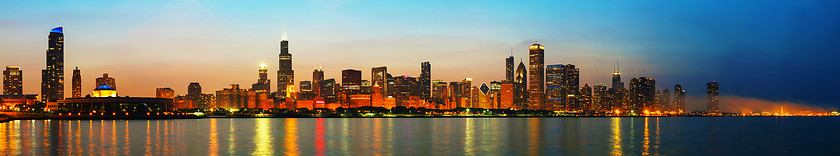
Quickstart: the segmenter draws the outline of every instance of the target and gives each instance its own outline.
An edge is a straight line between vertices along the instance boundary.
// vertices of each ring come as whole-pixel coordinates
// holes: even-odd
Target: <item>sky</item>
[[[633,77],[654,77],[659,91],[680,83],[690,96],[698,100],[688,103],[701,110],[707,82],[720,82],[721,105],[743,103],[762,106],[792,104],[829,110],[840,108],[840,103],[835,100],[840,84],[837,79],[840,60],[840,1],[823,0],[803,1],[750,0],[736,1],[713,0],[707,1],[467,1],[322,1],[61,1],[0,1],[0,66],[20,66],[24,73],[24,93],[40,93],[40,70],[44,69],[49,30],[60,25],[65,31],[65,93],[70,93],[69,81],[74,67],[82,69],[83,93],[89,93],[94,87],[94,79],[106,73],[115,78],[120,96],[154,96],[156,87],[169,87],[184,95],[189,82],[200,82],[205,93],[213,93],[234,83],[246,88],[257,81],[258,66],[266,63],[272,76],[278,68],[278,49],[283,30],[287,30],[296,81],[311,80],[313,69],[323,68],[327,78],[335,78],[340,82],[340,71],[346,69],[362,70],[363,79],[370,79],[371,67],[386,66],[392,75],[420,76],[420,62],[429,61],[432,66],[432,78],[449,82],[472,78],[476,85],[504,79],[504,59],[512,54],[517,62],[527,61],[528,45],[538,43],[545,46],[545,64],[573,64],[580,68],[581,85],[608,84],[616,63],[620,64],[623,81],[627,84]]]

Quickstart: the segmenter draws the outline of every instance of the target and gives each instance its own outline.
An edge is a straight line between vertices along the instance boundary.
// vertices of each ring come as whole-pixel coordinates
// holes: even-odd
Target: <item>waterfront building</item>
[[[7,94],[5,95],[0,95],[0,110],[13,110],[17,109],[21,111],[23,111],[32,106],[38,102],[38,95],[36,94]],[[46,111],[51,111],[51,109],[47,107]]]
[[[602,85],[597,85],[593,87],[594,92],[592,98],[593,110],[595,110],[599,112],[607,112],[612,110],[612,108],[607,104],[609,100],[608,90],[606,85],[600,84]]]
[[[428,101],[431,99],[431,84],[432,86],[431,79],[431,66],[429,62],[422,62],[421,65],[421,73],[419,78],[418,79],[418,85],[421,98],[422,99]]]
[[[252,85],[251,91],[262,91],[269,92],[271,91],[270,87],[271,85],[270,80],[266,77],[268,77],[267,72],[268,71],[267,66],[263,64],[259,66],[258,71],[258,81]],[[288,85],[293,85],[293,83],[288,83]],[[288,93],[286,92],[279,92],[284,94]],[[287,86],[281,86],[284,87],[289,87]],[[278,85],[278,87],[282,87],[280,86]],[[283,89],[283,91],[287,90]],[[281,95],[284,96],[286,95]]]
[[[215,94],[203,94],[202,89],[199,83],[197,82],[191,82],[188,86],[188,92],[186,96],[186,97],[188,104],[186,104],[187,108],[197,108],[206,109],[215,107],[215,105],[216,99]]]
[[[256,95],[253,91],[249,91],[244,89],[240,89],[238,84],[231,84],[229,88],[223,88],[222,90],[216,91],[216,108],[234,109],[239,108],[254,108],[256,104],[255,101]]]
[[[342,90],[345,94],[350,95],[360,94],[361,92],[362,75],[362,71],[353,69],[344,69],[346,70],[342,70],[342,83],[341,81]]]
[[[462,98],[464,97],[462,84],[460,82],[454,81],[456,82],[450,82],[448,88],[450,97],[447,100],[447,105],[454,108],[463,107],[464,104],[461,99]]]
[[[448,92],[448,84],[442,80],[433,80],[431,81],[432,85],[432,95],[431,102],[437,105],[435,106],[437,107],[441,107],[444,103],[445,105],[444,99],[448,98],[449,97]]]
[[[499,101],[500,105],[500,109],[515,109],[514,102],[514,83],[509,81],[504,81],[501,83],[500,90],[500,99]]]
[[[545,81],[544,50],[544,46],[538,44],[534,44],[529,47],[529,69],[530,71],[528,76],[529,86],[528,84],[529,90],[529,108],[536,110],[545,110],[545,99],[546,97],[544,92],[545,90]]]
[[[505,61],[505,68],[506,72],[505,77],[506,78],[505,80],[509,82],[514,82],[514,73],[515,75],[514,66],[514,58],[511,54],[511,56],[507,57]]]
[[[338,98],[337,94],[339,90],[339,85],[338,87],[334,79],[330,78],[332,79],[327,79],[320,82],[321,97],[323,98],[326,103],[333,103],[337,102]],[[318,108],[322,108],[320,107],[315,107]]]
[[[174,99],[175,95],[175,91],[173,89],[169,88],[156,88],[156,98],[163,98]]]
[[[465,98],[465,100],[463,104],[463,107],[468,108],[476,108],[474,107],[473,106],[473,102],[475,98],[473,93],[477,93],[477,90],[476,92],[472,91],[472,88],[475,88],[471,85],[472,83],[472,79],[470,78],[466,78],[461,82],[462,92],[462,98]]]
[[[63,27],[57,27],[52,29],[51,30],[48,39],[48,48],[46,51],[46,69],[42,70],[41,95],[41,101],[46,102],[53,102],[64,99],[64,51],[63,47],[64,43],[63,32]]]
[[[314,70],[313,72],[312,81],[312,90],[316,93],[316,97],[325,97],[324,86],[323,87],[324,76],[324,72],[319,66],[319,68]]]
[[[22,73],[23,71],[17,66],[6,66],[5,70],[3,72],[3,94],[6,95],[19,95],[23,94],[22,77]]]
[[[681,113],[687,113],[685,105],[686,104],[685,97],[685,91],[680,84],[676,84],[675,86],[674,95],[674,105],[675,107],[674,112]]]
[[[579,98],[580,94],[579,75],[579,69],[570,64],[565,65],[560,64],[556,65],[549,65],[546,69],[546,103],[545,109],[559,111],[579,111],[583,110]]]
[[[707,113],[719,113],[719,93],[718,88],[719,84],[716,82],[711,82],[707,83],[706,97],[706,101]]]
[[[82,86],[82,80],[79,68],[77,67],[75,67],[74,71],[73,69],[72,84],[72,97],[74,98],[78,98],[82,97],[82,90],[81,92]]]
[[[662,92],[661,98],[660,101],[660,105],[662,109],[663,113],[665,111],[673,111],[673,106],[671,106],[671,93],[669,89],[664,89]]]
[[[115,79],[113,77],[109,77],[108,73],[103,73],[103,76],[98,78],[96,78],[96,86],[100,86],[105,85],[109,86],[113,88],[117,88],[116,87]]]
[[[106,85],[102,85],[93,90],[93,97],[69,98],[57,101],[57,112],[62,113],[71,113],[109,115],[145,115],[154,113],[155,114],[167,112],[171,112],[174,110],[173,99],[140,97],[118,97],[116,89]]]
[[[513,102],[516,109],[529,109],[528,98],[529,95],[527,91],[528,80],[526,76],[527,74],[527,69],[522,61],[521,61],[516,70],[515,80],[513,83],[514,87],[513,90],[514,100]]]
[[[584,111],[591,111],[595,110],[595,108],[592,102],[593,102],[592,97],[593,99],[592,93],[592,89],[587,83],[582,87],[581,86],[580,90],[578,98],[577,97],[579,105],[583,108],[579,108],[579,110]]]
[[[371,80],[374,85],[376,85],[380,86],[380,93],[382,93],[383,98],[389,95],[388,92],[389,94],[388,88],[389,90],[388,82],[391,80],[389,80],[387,75],[389,75],[387,71],[387,67],[383,66],[381,67],[376,67],[372,68],[371,76]]]
[[[631,79],[630,86],[629,85],[630,91],[630,102],[629,104],[631,109],[635,111],[635,113],[644,113],[644,111],[653,112],[651,111],[656,111],[653,105],[656,103],[655,98],[655,92],[656,94],[655,85],[655,79],[643,77],[639,77],[638,79],[636,78]]]
[[[286,34],[286,30],[284,28],[282,38],[280,43],[279,65],[277,73],[277,92],[275,96],[281,99],[285,99],[287,95],[289,95],[287,90],[288,86],[293,86],[295,81],[294,80],[294,71],[292,67],[292,56],[289,52],[288,46],[289,42]]]

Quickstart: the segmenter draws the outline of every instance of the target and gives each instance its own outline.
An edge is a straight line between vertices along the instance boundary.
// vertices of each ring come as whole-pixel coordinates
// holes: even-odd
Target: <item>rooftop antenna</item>
[[[513,56],[512,52],[513,54],[513,48],[511,48],[510,51],[510,56]]]
[[[282,36],[282,40],[284,41],[288,41],[286,32],[286,28],[284,27]]]

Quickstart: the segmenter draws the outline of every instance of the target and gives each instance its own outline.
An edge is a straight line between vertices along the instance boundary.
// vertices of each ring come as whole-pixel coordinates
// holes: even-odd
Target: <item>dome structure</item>
[[[117,97],[117,92],[114,88],[107,85],[102,85],[93,90],[93,97]]]

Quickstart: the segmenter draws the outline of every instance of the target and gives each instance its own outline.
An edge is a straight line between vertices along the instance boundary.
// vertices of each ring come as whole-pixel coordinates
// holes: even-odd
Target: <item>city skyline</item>
[[[276,27],[264,27],[259,29],[267,31],[262,35],[271,37],[266,40],[255,40],[251,46],[266,47],[275,47],[274,49],[260,48],[224,55],[213,53],[203,55],[199,52],[172,53],[173,57],[165,56],[148,56],[135,53],[119,53],[113,54],[84,52],[84,49],[110,48],[106,45],[102,46],[93,45],[90,41],[109,40],[105,38],[90,39],[84,30],[99,28],[91,26],[80,26],[77,33],[65,24],[57,24],[66,27],[67,49],[65,56],[65,75],[71,75],[66,68],[77,66],[82,70],[83,84],[82,93],[87,93],[95,87],[91,87],[92,79],[103,73],[109,73],[118,78],[121,96],[153,96],[155,88],[174,88],[176,95],[184,95],[189,82],[200,82],[205,89],[203,93],[210,93],[233,84],[245,85],[254,83],[256,73],[253,69],[260,64],[269,64],[268,70],[273,71],[278,69],[272,59],[280,53],[276,46],[281,36],[274,29],[283,29]],[[488,56],[464,56],[464,54],[452,54],[456,59],[447,58],[447,49],[452,43],[441,43],[431,49],[430,53],[423,53],[411,50],[420,46],[394,46],[404,48],[406,52],[396,52],[391,59],[401,63],[396,63],[383,59],[360,60],[355,56],[346,56],[341,48],[310,49],[312,45],[334,42],[328,40],[324,42],[307,40],[305,32],[313,31],[300,27],[297,34],[290,25],[289,53],[295,54],[294,68],[297,79],[296,84],[304,80],[312,80],[306,72],[323,66],[325,79],[339,79],[343,69],[353,69],[362,70],[362,80],[370,80],[367,69],[382,66],[390,68],[387,72],[395,76],[404,75],[415,77],[420,76],[418,63],[427,61],[435,65],[431,73],[431,80],[459,81],[465,78],[472,78],[472,85],[505,80],[505,64],[502,60],[510,55],[509,49],[513,48],[514,61],[527,59],[527,46],[534,42],[523,38],[502,44],[510,47],[498,46],[489,50],[474,50]],[[543,37],[536,42],[546,46],[544,64],[574,64],[580,68],[580,83],[593,85],[604,84],[608,85],[613,64],[618,61],[622,66],[623,82],[629,82],[630,78],[643,77],[657,78],[656,90],[671,88],[676,84],[681,84],[689,96],[703,98],[706,82],[717,81],[724,83],[722,98],[728,95],[774,101],[818,101],[809,104],[836,107],[836,103],[821,104],[818,100],[809,98],[771,99],[765,96],[773,95],[752,96],[748,93],[736,91],[750,89],[733,86],[739,76],[715,73],[699,76],[707,79],[694,78],[676,79],[710,71],[691,72],[673,75],[696,68],[680,68],[676,71],[655,71],[666,67],[650,65],[647,59],[655,59],[654,55],[630,56],[639,60],[626,61],[619,58],[581,57],[584,59],[566,59],[565,55],[577,58],[586,54],[586,50],[577,51],[568,49],[570,44],[559,42],[554,37]],[[21,70],[31,71],[44,68],[43,64],[45,35],[43,30],[53,27],[40,28],[39,33],[22,35],[18,32],[12,40],[34,38],[38,40],[28,41],[7,42],[9,38],[2,39],[3,43],[34,42],[40,45],[32,47],[17,46],[7,49],[4,44],[0,60],[0,66],[21,66]],[[24,94],[38,93],[39,89],[36,84],[40,82],[40,74],[28,74],[24,78]],[[120,60],[128,63],[109,62],[108,58],[118,58],[135,56],[150,63],[135,62],[131,60]],[[144,44],[149,47],[171,48],[178,49],[183,47],[159,44]],[[178,65],[202,72],[185,74],[175,71],[183,69]],[[382,41],[371,41],[370,43],[355,42],[372,48]],[[630,55],[635,53],[622,50],[609,51],[620,55]],[[64,76],[64,91],[70,93],[68,77]],[[208,57],[218,63],[196,61]],[[459,43],[474,44],[485,44],[489,42],[478,42],[464,41]],[[374,51],[358,54],[362,56],[380,54]],[[86,58],[104,58],[104,61],[91,61]],[[337,59],[326,56],[336,54],[345,59]],[[295,34],[300,35],[301,41],[295,41]],[[316,61],[322,58],[313,56],[327,57],[326,61]],[[467,73],[458,70],[478,71],[475,73]],[[15,49],[41,49],[36,51],[20,50]],[[169,78],[161,75],[172,75],[179,78]],[[35,55],[37,59],[30,59],[29,54]],[[233,33],[242,32],[233,30],[225,33]],[[240,54],[251,57],[235,57]],[[477,69],[468,66],[487,67]],[[19,60],[12,60],[7,58],[22,58]],[[463,60],[470,60],[465,63],[458,64]],[[539,38],[546,35],[532,35]],[[460,51],[474,51],[467,48]],[[212,59],[220,56],[226,59]],[[141,81],[145,79],[152,79],[155,81]],[[8,56],[28,56],[26,57],[6,57]],[[132,52],[145,52],[140,49]],[[677,57],[664,57],[672,60]],[[209,79],[221,76],[221,79]],[[319,66],[306,67],[315,64]]]

